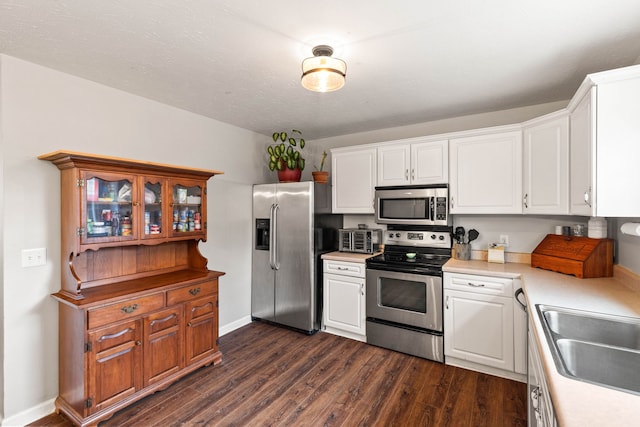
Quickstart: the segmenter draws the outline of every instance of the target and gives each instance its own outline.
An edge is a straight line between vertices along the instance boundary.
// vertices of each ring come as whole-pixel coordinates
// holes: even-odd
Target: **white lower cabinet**
[[[524,345],[524,331],[522,318],[514,327],[514,299],[513,295],[514,279],[454,273],[444,273],[444,343],[445,363],[522,381],[525,381],[525,370],[524,349],[516,348]],[[516,353],[519,359],[516,364]]]
[[[529,366],[528,373],[528,423],[529,427],[556,427],[557,423],[547,384],[542,367],[541,360],[535,339],[529,330],[528,361]]]
[[[366,342],[365,284],[366,276],[365,264],[339,261],[323,260],[323,330],[330,333],[361,341]]]

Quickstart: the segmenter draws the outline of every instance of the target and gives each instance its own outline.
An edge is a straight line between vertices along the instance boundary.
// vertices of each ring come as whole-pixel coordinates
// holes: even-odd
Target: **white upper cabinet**
[[[569,119],[567,110],[550,114],[523,124],[523,146],[524,150],[523,173],[523,213],[528,214],[540,214],[565,215],[569,214]]]
[[[331,149],[332,161],[332,213],[356,213],[361,214],[374,213],[374,194],[376,182],[376,147],[361,147]]]
[[[520,126],[498,127],[493,130],[484,130],[483,134],[451,139],[449,143],[450,177],[450,214],[522,214],[522,132]]]
[[[377,155],[378,171],[377,186],[383,186],[442,184],[448,182],[448,140],[429,140],[425,138],[416,138],[414,139],[390,142],[379,145]]]
[[[439,184],[448,183],[448,140],[440,140],[436,141],[428,141],[411,143],[411,176],[412,184],[416,185],[431,184]]]
[[[592,104],[596,94],[595,89],[591,89],[579,102],[571,114],[571,129],[570,148],[571,152],[570,165],[570,213],[574,215],[579,215],[592,216],[592,197],[593,193],[592,180],[592,172],[594,168],[592,164],[593,156],[592,144],[594,139],[593,132],[593,124],[596,122],[593,116]]]
[[[588,75],[570,104],[571,118],[571,136],[570,140],[571,158],[571,214],[578,215],[613,217],[640,217],[640,192],[637,187],[640,180],[640,169],[637,164],[640,157],[640,120],[638,120],[640,109],[640,65]]]

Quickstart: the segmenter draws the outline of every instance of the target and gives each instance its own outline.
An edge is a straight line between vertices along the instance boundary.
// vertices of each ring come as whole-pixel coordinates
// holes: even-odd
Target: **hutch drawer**
[[[167,292],[167,304],[171,305],[188,301],[207,295],[210,295],[216,292],[216,282],[210,281],[187,286]]]
[[[88,311],[88,328],[90,329],[134,317],[138,317],[142,314],[148,313],[164,307],[164,293],[157,293],[139,298],[122,301],[115,303],[96,309],[92,309]]]

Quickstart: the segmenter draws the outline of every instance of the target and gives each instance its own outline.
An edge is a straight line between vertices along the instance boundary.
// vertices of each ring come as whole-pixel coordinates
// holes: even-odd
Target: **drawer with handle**
[[[365,278],[366,274],[366,265],[363,263],[345,262],[330,260],[324,260],[324,273],[328,273],[348,276],[361,277]]]
[[[171,305],[188,301],[207,295],[211,295],[217,291],[217,281],[207,281],[209,282],[204,282],[187,286],[173,290],[168,291],[167,298],[167,304]]]
[[[119,302],[95,309],[88,310],[88,327],[89,329],[126,319],[135,317],[154,311],[163,307],[165,302],[164,293],[156,293],[151,295]]]
[[[458,290],[461,291],[478,293],[490,295],[513,297],[513,279],[509,278],[453,273],[444,273],[444,289]]]

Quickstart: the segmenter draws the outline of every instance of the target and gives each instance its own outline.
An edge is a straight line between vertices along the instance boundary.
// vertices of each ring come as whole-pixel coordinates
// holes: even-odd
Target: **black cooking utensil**
[[[464,243],[465,230],[464,227],[458,226],[455,230],[456,240],[458,244]]]
[[[479,237],[479,233],[477,230],[473,229],[471,229],[470,231],[469,229],[468,235],[469,243],[470,243],[474,240],[475,240]]]

